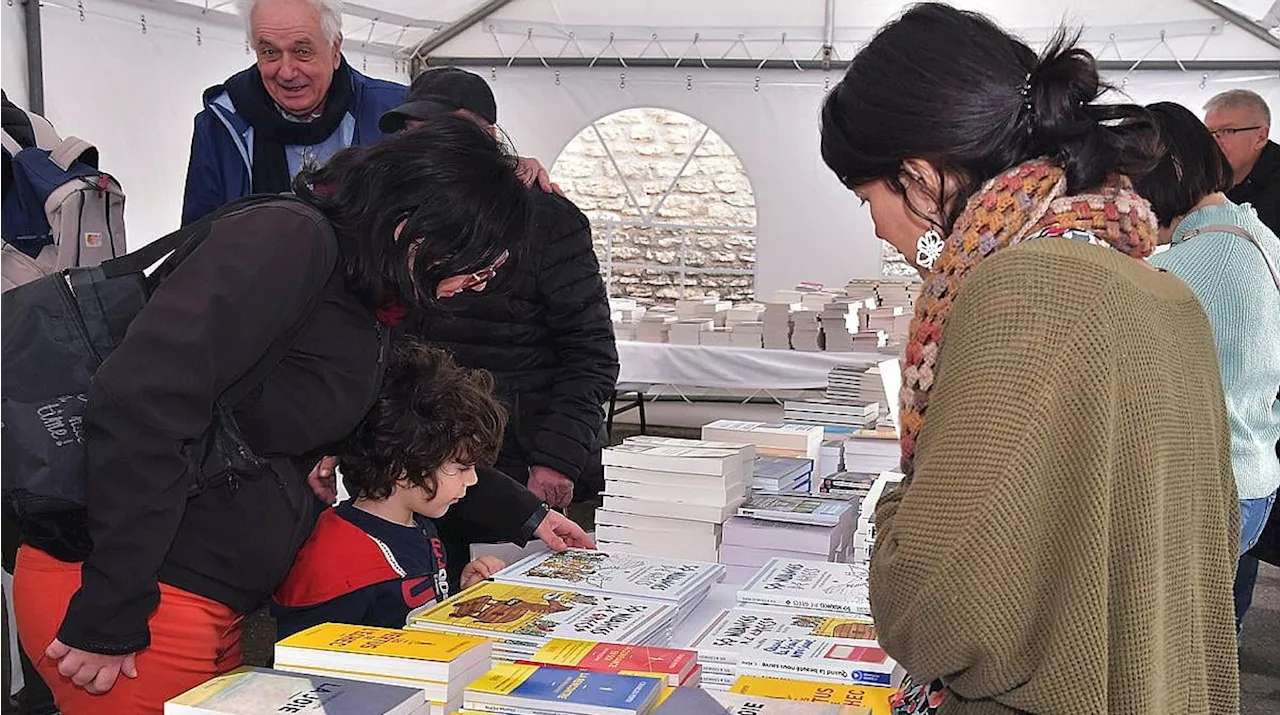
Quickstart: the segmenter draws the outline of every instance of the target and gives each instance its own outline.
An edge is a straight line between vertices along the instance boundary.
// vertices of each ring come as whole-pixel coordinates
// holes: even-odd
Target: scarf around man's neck
[[[1135,193],[1127,176],[1111,175],[1101,188],[1090,194],[1067,195],[1065,171],[1045,159],[1035,159],[1017,166],[988,181],[969,199],[916,303],[904,358],[903,381],[900,398],[901,469],[909,481],[913,475],[916,443],[926,415],[930,391],[937,377],[935,364],[946,321],[960,287],[969,273],[989,255],[1007,246],[1014,245],[1046,229],[1073,229],[1089,232],[1099,240],[1139,260],[1148,257],[1156,245],[1157,223],[1148,203]]]
[[[291,189],[291,177],[285,152],[285,146],[309,146],[322,143],[336,131],[350,108],[352,95],[352,73],[343,57],[335,72],[320,114],[309,122],[288,119],[267,92],[257,65],[235,75],[224,86],[236,110],[254,129],[251,180],[252,193],[282,193]]]

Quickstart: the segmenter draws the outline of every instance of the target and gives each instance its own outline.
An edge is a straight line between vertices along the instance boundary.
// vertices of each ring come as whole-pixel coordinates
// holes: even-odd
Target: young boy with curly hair
[[[462,369],[444,352],[410,340],[395,349],[377,401],[341,449],[340,466],[344,483],[352,499],[324,512],[271,603],[280,639],[318,623],[332,622],[402,628],[411,609],[449,596],[445,552],[432,520],[440,517],[477,482],[476,465],[491,464],[500,447],[507,414],[493,394],[493,379],[486,371]],[[488,555],[470,562],[461,574],[464,589],[503,568],[503,562]]]

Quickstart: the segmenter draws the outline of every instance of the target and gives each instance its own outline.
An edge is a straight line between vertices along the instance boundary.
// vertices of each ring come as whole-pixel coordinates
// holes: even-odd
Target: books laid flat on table
[[[323,676],[295,674],[261,668],[243,667],[214,678],[166,702],[164,708],[165,715],[262,715],[268,713],[296,713],[302,715],[418,715],[424,711],[427,701],[423,691],[411,688]]]
[[[671,604],[642,599],[483,581],[439,604],[429,604],[410,613],[406,628],[417,630],[435,630],[487,637],[494,640],[493,657],[505,660],[528,659],[551,638],[588,638],[617,643],[666,645],[677,610]]]
[[[895,688],[855,684],[837,684],[804,680],[751,676],[741,676],[734,684],[730,692],[743,694],[809,702],[838,704],[868,709],[870,715],[892,715],[890,699],[896,692]]]
[[[765,455],[758,455],[755,460],[752,478],[752,487],[754,491],[770,493],[787,492],[808,492],[810,481],[814,471],[814,461],[806,458],[784,457]]]
[[[628,513],[598,508],[595,515],[597,543],[604,549],[617,553],[629,553],[671,558],[687,558],[707,562],[718,560],[722,526],[716,523]]]
[[[871,710],[847,705],[825,704],[725,692],[714,692],[691,688],[679,688],[670,694],[653,715],[879,715]]]
[[[715,440],[755,445],[757,454],[768,454],[818,459],[824,432],[821,427],[731,420],[717,420],[702,427],[703,440]]]
[[[698,666],[697,651],[639,645],[629,645],[566,639],[552,639],[528,660],[525,664],[570,668],[570,669],[630,675],[644,675],[661,677],[669,686],[696,685]]]
[[[529,713],[533,715],[648,715],[664,687],[660,678],[579,671],[559,668],[507,663],[500,663],[469,686],[465,691],[464,702],[466,708],[487,713]]]
[[[493,581],[605,595],[619,595],[667,602],[678,608],[680,620],[694,609],[706,596],[712,584],[720,580],[725,568],[719,564],[580,549],[569,549],[558,553],[547,551],[533,554],[505,568],[492,576]]]
[[[703,681],[709,686],[731,686],[738,675],[739,654],[762,637],[805,637],[816,636],[850,640],[875,640],[876,634],[870,617],[849,616],[845,617],[790,613],[759,608],[737,607],[721,611],[690,643],[689,648],[697,651],[703,670]]]
[[[853,504],[847,500],[776,494],[753,494],[738,510],[738,515],[761,520],[808,524],[822,526],[835,526],[846,521],[852,521]]]
[[[742,604],[751,604],[841,615],[870,615],[867,588],[868,570],[866,566],[790,559],[775,558],[762,567],[755,577],[738,592],[738,601]]]
[[[490,668],[491,642],[481,637],[435,632],[421,632],[353,625],[328,623],[315,626],[279,641],[275,646],[274,663],[277,670],[317,675],[339,677],[422,689],[429,700],[443,704],[457,700],[466,684]]]
[[[755,675],[794,678],[841,683],[859,683],[888,686],[897,684],[901,679],[897,663],[884,652],[876,641],[827,638],[818,636],[790,637],[765,636],[748,645],[739,654],[738,669],[739,675]]]
[[[737,516],[726,521],[722,533],[722,546],[733,546],[765,551],[769,550],[804,553],[806,555],[789,557],[819,561],[838,561],[852,539],[852,524],[829,527],[761,520]],[[765,559],[754,565],[761,566],[769,559]]]

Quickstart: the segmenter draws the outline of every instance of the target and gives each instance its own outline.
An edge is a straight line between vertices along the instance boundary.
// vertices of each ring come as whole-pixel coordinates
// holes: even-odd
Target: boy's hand
[[[484,555],[470,562],[463,570],[461,576],[461,586],[464,591],[473,585],[488,578],[502,569],[506,566],[505,562],[491,555]]]
[[[559,552],[571,547],[590,549],[596,549],[595,543],[580,526],[563,515],[555,511],[549,511],[541,523],[534,532],[534,536],[543,541],[552,551]]]
[[[544,192],[549,192],[564,196],[563,190],[556,184],[551,181],[548,171],[536,158],[521,157],[517,159],[516,172],[519,179],[528,187],[536,185]]]

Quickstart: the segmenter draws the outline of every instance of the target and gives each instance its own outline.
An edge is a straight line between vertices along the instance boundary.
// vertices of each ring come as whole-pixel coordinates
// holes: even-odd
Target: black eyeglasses
[[[1211,130],[1210,133],[1215,139],[1220,139],[1224,137],[1229,137],[1241,132],[1246,132],[1261,129],[1261,125],[1234,128],[1230,127],[1222,128],[1215,130]]]

